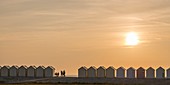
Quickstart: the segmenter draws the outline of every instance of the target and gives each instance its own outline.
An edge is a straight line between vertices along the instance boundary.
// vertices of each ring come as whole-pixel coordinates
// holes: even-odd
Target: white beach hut
[[[149,67],[146,71],[146,78],[155,78],[155,69],[154,69],[151,67]]]
[[[112,66],[111,66],[107,68],[106,71],[106,77],[109,78],[114,78],[115,76],[115,71],[116,69]]]
[[[17,77],[18,75],[18,66],[12,66],[11,68],[10,66],[9,72],[9,76],[12,77]]]
[[[9,75],[9,70],[10,66],[3,66],[1,69],[1,76],[4,77],[8,77]]]
[[[117,70],[117,78],[125,78],[125,70],[127,70],[123,67],[119,67]]]
[[[27,69],[27,77],[35,77],[35,74],[36,66],[29,66]]]
[[[49,66],[45,68],[45,77],[53,77],[54,76],[55,68],[51,66]]]
[[[165,69],[164,69],[161,67],[160,67],[156,69],[156,78],[165,78]]]
[[[97,70],[97,77],[106,77],[106,68],[104,66],[100,66]]]
[[[167,78],[170,78],[170,68],[169,68],[166,70],[167,74]]]
[[[79,68],[78,71],[78,77],[87,77],[87,68],[84,66],[83,66]]]
[[[132,67],[131,67],[127,69],[127,78],[135,78],[135,69]]]
[[[87,71],[88,77],[97,77],[97,71],[96,67],[92,66],[90,68],[89,67]]]
[[[27,66],[23,65],[19,67],[18,70],[18,76],[21,77],[26,77],[27,75]]]
[[[36,77],[44,77],[44,73],[45,67],[44,66],[40,66],[36,68]]]

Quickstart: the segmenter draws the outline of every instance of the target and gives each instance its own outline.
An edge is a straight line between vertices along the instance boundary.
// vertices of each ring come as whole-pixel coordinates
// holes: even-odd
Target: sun
[[[133,32],[129,32],[126,34],[126,38],[125,41],[126,45],[131,46],[133,46],[138,45],[139,41],[139,39],[137,33]]]

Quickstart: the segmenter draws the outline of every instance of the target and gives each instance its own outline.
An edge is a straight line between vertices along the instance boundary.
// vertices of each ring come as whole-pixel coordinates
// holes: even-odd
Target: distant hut
[[[117,78],[125,78],[125,70],[127,70],[123,67],[119,67],[117,70]]]
[[[87,70],[88,77],[97,77],[97,71],[96,67],[92,66],[88,69]]]
[[[154,69],[151,67],[149,67],[146,71],[146,78],[155,78],[155,69]]]
[[[20,66],[18,69],[18,76],[21,77],[26,77],[27,75],[27,66],[23,65],[24,66]]]
[[[135,78],[135,69],[132,67],[131,67],[127,69],[127,78]]]
[[[78,77],[87,77],[87,68],[84,66],[83,66],[79,68],[78,71]]]
[[[9,76],[12,77],[17,77],[18,75],[18,66],[12,66],[11,68],[10,66],[9,72]]]
[[[160,67],[156,69],[156,78],[165,78],[165,69],[164,69],[161,67]]]
[[[97,77],[106,77],[106,68],[104,66],[100,66],[97,70]]]
[[[35,73],[36,67],[34,66],[29,66],[27,69],[27,77],[35,77]]]
[[[107,68],[106,71],[106,77],[109,78],[114,78],[115,76],[115,71],[116,69],[112,66],[111,66]]]
[[[1,69],[1,76],[4,77],[8,77],[9,75],[9,70],[10,66],[3,66]]]
[[[51,66],[49,66],[45,68],[45,77],[53,77],[54,76],[55,68]]]
[[[145,69],[141,67],[137,69],[137,78],[145,78]]]
[[[167,74],[167,78],[170,78],[170,68],[169,68],[166,70]]]
[[[45,67],[44,66],[40,66],[36,68],[36,77],[44,77],[44,73]]]

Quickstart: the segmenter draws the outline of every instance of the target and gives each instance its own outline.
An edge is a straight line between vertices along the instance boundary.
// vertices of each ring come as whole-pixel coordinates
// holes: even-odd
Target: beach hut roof
[[[98,69],[94,66],[92,66],[88,69],[96,69],[94,70]]]
[[[83,66],[78,69],[83,69],[87,70],[87,67]]]
[[[131,70],[129,69],[135,70],[135,68],[131,67],[129,67],[128,70]]]
[[[20,68],[16,65],[14,65],[9,68],[18,68],[16,69]]]
[[[121,66],[122,67],[117,68],[120,69],[127,70],[125,68]]]
[[[154,68],[150,67],[146,70],[156,70]]]
[[[27,69],[28,67],[25,65],[23,65],[18,68],[23,68]]]
[[[1,67],[4,68],[10,69],[10,66],[6,65],[6,66]]]
[[[164,68],[160,67],[155,70],[164,70]]]
[[[107,69],[103,66],[101,66],[97,69]]]
[[[140,67],[136,70],[146,70],[142,67]]]
[[[37,69],[40,68],[45,69],[45,67],[43,66],[38,66]]]
[[[170,69],[169,67],[167,70],[168,72]]]
[[[54,70],[56,69],[52,66],[48,66],[44,69],[48,69],[49,68]]]
[[[110,66],[106,69],[112,69],[117,70],[112,66]]]
[[[36,69],[36,66],[32,65],[34,66],[30,66],[27,68],[32,68]]]

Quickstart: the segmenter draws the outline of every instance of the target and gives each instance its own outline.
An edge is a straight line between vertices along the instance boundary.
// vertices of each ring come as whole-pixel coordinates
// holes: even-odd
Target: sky
[[[116,68],[122,66],[126,68],[132,67],[137,68],[141,66],[147,68],[151,66],[155,68],[161,66],[165,68],[169,68],[170,64],[169,62],[170,58],[170,9],[170,0],[0,0],[0,66],[7,65],[35,65],[37,66],[42,65],[46,66],[50,65],[56,67],[56,72],[62,70],[66,70],[66,75],[77,75],[77,69],[82,66],[90,67],[91,66],[97,66],[95,67],[104,66],[106,67],[113,66]],[[139,43],[134,46],[129,46],[125,45],[125,40],[127,32],[134,32],[138,35],[139,39]]]

